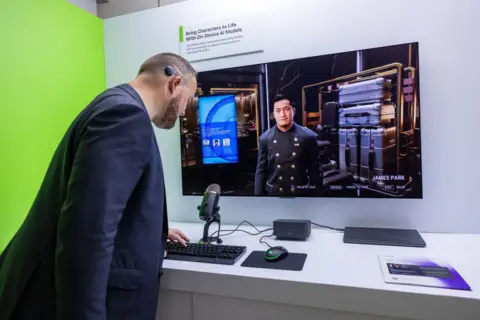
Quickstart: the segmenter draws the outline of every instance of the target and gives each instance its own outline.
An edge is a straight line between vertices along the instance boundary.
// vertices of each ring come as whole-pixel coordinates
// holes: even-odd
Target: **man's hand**
[[[184,233],[179,230],[170,228],[168,232],[168,240],[172,241],[173,242],[178,242],[184,246],[186,246],[187,242],[191,241],[190,240]]]

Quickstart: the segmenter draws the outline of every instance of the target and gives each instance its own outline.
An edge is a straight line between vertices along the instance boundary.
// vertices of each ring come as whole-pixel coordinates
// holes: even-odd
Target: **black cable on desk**
[[[211,237],[218,235],[218,237],[228,236],[236,232],[243,232],[250,235],[255,236],[263,233],[268,231],[272,231],[274,228],[269,228],[261,230],[256,227],[248,221],[245,220],[238,224],[236,228],[232,230],[221,230],[219,222],[218,226],[218,230],[212,233],[210,236]],[[310,220],[310,224],[318,227],[332,230],[342,232],[344,231],[344,229],[331,227],[315,223]],[[265,238],[272,238],[275,234],[273,233],[269,235],[264,235],[259,239],[259,243],[263,244],[271,248],[270,244],[263,240]],[[242,224],[248,224],[256,230],[256,233],[245,230],[239,229]],[[229,232],[223,235],[222,232]]]
[[[269,238],[275,235],[273,233],[269,235],[264,235],[260,238],[259,243],[263,244],[269,247],[270,248],[272,248],[272,246],[268,245],[270,244],[263,240],[265,238]]]
[[[310,220],[311,225],[314,225],[321,228],[324,228],[337,231],[343,232],[345,230],[342,228],[336,228],[323,225],[318,224],[311,221]]]
[[[231,230],[221,230],[219,224],[219,228],[217,231],[213,232],[211,236],[209,237],[214,237],[217,233],[219,238],[220,237],[221,237],[230,235],[238,231],[239,232],[243,232],[253,236],[261,234],[265,232],[273,230],[273,228],[269,228],[262,230],[261,230],[256,227],[251,223],[248,221],[242,221],[235,229]],[[255,233],[246,230],[240,229],[238,228],[243,224],[247,224],[254,228],[257,232]],[[223,232],[230,232],[225,234],[220,234]]]

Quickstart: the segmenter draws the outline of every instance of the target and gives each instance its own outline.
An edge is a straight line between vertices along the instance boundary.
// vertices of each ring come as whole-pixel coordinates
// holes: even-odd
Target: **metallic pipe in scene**
[[[400,173],[400,137],[400,133],[403,132],[404,115],[403,108],[404,99],[403,90],[403,69],[400,63],[400,66],[397,71],[397,102],[396,115],[399,122],[396,127],[397,127],[396,134],[397,157],[397,173]]]
[[[401,71],[402,65],[403,64],[397,63],[393,63],[391,64],[390,64],[379,67],[374,68],[357,73],[355,73],[343,76],[328,80],[303,86],[302,89],[302,93],[306,89],[313,87],[320,86],[331,83],[339,82],[340,81],[344,81],[348,79],[353,79],[359,76],[361,76],[367,74],[373,73],[394,68]],[[304,108],[304,99],[302,99],[302,108]],[[304,95],[302,95],[302,98],[304,98]]]
[[[258,77],[259,89],[259,102],[260,108],[257,108],[257,103],[255,103],[256,117],[257,137],[258,138],[259,137],[260,127],[261,125],[262,131],[262,133],[265,127],[264,122],[260,123],[258,122],[258,118],[259,110],[264,110],[265,108],[265,99],[264,92],[266,91],[264,87],[264,75],[259,73]],[[259,139],[257,139],[257,145],[259,145]]]
[[[268,68],[268,64],[264,64],[265,68],[265,72],[266,90],[266,103],[265,108],[266,116],[267,130],[270,129],[270,101],[268,87],[269,89],[269,83]]]
[[[302,108],[302,125],[305,126],[306,124],[307,119],[306,118],[306,113],[304,101],[305,101],[305,92],[302,88],[301,96]]]
[[[318,103],[319,119],[319,123],[322,124],[323,124],[322,110],[323,108],[323,99],[322,95],[321,90],[319,90],[318,97]]]
[[[408,67],[411,67],[412,65],[412,44],[409,44],[408,51]]]
[[[413,108],[412,106],[413,111],[408,115],[414,118],[411,120],[411,129],[415,129],[416,128],[417,110],[417,92],[416,73],[416,69],[413,67],[407,67],[406,66],[405,71],[410,71],[410,76],[413,80],[414,81],[413,86]]]
[[[257,144],[257,151],[259,148],[259,139],[260,133],[259,120],[258,103],[258,99],[256,95],[256,94],[252,94],[255,95],[254,99],[255,109],[256,126]]]
[[[391,75],[395,75],[397,72],[397,70],[393,70],[389,71],[378,73],[374,75],[365,77],[359,78],[349,81],[349,83],[355,83],[373,79],[380,77],[383,77]]]
[[[362,71],[363,71],[363,63],[364,65],[363,56],[363,51],[357,51],[356,54],[356,72],[358,73]]]

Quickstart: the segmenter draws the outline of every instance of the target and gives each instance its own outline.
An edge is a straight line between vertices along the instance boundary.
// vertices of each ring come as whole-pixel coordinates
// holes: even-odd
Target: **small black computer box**
[[[282,219],[278,219],[273,222],[273,233],[278,240],[287,240],[304,241],[308,239],[311,233],[311,220],[302,220]]]

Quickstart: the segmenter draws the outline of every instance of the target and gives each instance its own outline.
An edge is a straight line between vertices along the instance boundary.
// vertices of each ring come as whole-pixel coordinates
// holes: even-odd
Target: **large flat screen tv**
[[[210,184],[215,183],[221,186],[223,195],[241,196],[300,197],[397,198],[422,199],[422,184],[419,67],[418,42],[382,47],[209,71],[199,73],[197,93],[180,122],[182,185],[184,195],[201,195]]]

